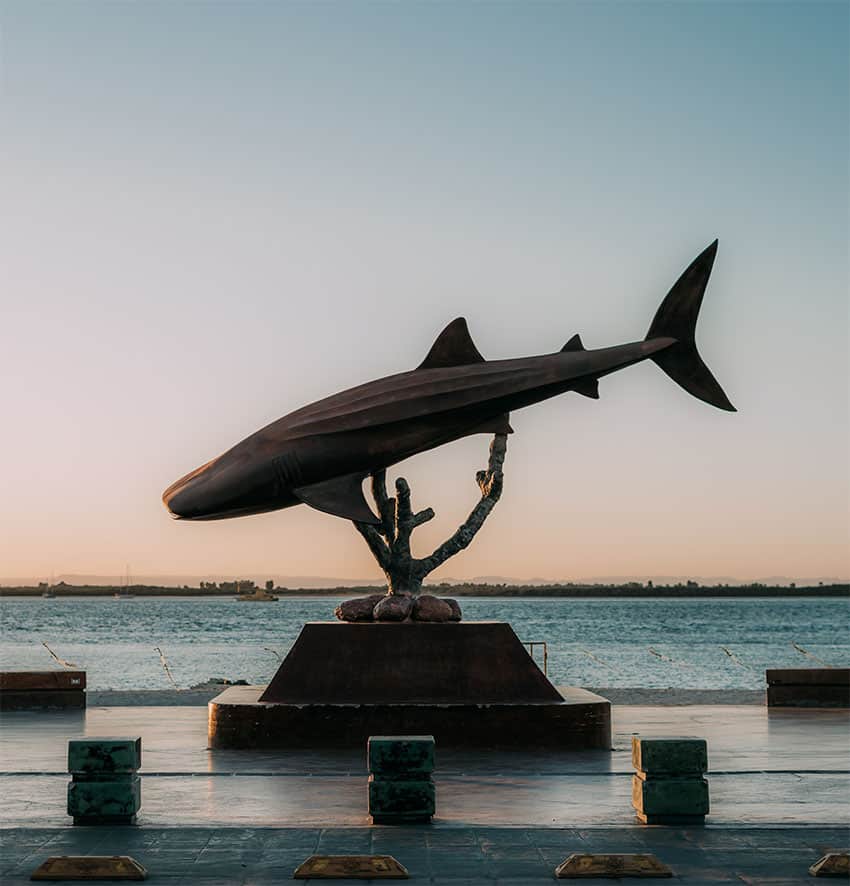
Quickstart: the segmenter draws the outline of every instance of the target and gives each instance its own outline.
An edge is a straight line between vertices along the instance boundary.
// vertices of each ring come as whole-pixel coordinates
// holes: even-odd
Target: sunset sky
[[[601,380],[599,402],[568,394],[512,415],[503,498],[473,545],[433,577],[514,576],[572,580],[590,576],[848,576],[850,475],[848,412],[848,157],[850,153],[850,7],[846,2],[532,3],[128,3],[0,2],[0,66],[2,154],[0,381],[0,579],[65,573],[236,575],[284,574],[368,578],[379,572],[351,524],[303,507],[217,523],[172,522],[159,500],[164,487],[269,422],[304,404],[358,383],[415,367],[447,321],[462,314],[482,355],[493,359],[555,352],[577,331],[589,349],[643,338],[659,302],[685,266],[717,236],[721,243],[696,333],[702,355],[739,411],[724,413],[690,397],[650,362]],[[479,497],[474,473],[486,464],[488,437],[477,435],[399,465],[419,507],[433,506],[438,517],[414,535],[415,552],[424,554],[453,531]]]

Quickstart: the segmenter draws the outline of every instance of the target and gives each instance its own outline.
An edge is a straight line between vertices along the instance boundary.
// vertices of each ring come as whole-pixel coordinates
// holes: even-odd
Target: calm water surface
[[[550,677],[555,683],[603,687],[761,688],[766,667],[818,666],[814,656],[833,666],[850,666],[850,599],[598,599],[460,598],[465,619],[509,621],[521,640],[542,640],[548,643]],[[60,598],[0,598],[0,669],[51,667],[53,661],[40,642],[46,641],[60,657],[86,670],[90,689],[171,688],[154,646],[162,648],[176,682],[182,689],[216,676],[266,683],[306,621],[329,620],[339,597],[282,598],[274,603],[237,603],[233,598]],[[808,657],[794,648],[795,643],[811,653]]]

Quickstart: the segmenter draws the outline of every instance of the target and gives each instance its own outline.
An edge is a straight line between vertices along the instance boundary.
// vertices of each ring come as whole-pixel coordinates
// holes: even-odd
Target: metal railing
[[[524,646],[528,647],[528,651],[531,658],[536,661],[534,654],[535,647],[542,647],[543,651],[543,667],[542,669],[545,676],[548,676],[548,647],[546,641],[521,641]]]

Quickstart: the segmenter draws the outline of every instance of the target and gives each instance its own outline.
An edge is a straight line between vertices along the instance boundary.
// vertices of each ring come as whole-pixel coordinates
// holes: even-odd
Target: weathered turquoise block
[[[104,781],[73,781],[68,785],[67,804],[67,813],[75,818],[109,818],[134,816],[141,807],[141,788],[139,776],[135,776],[133,781],[108,782]]]
[[[141,767],[141,737],[98,737],[68,741],[68,769],[70,773],[77,775],[100,773],[134,772]]]
[[[429,780],[406,780],[386,779],[373,775],[369,777],[368,790],[368,810],[370,815],[387,820],[391,817],[402,817],[408,819],[427,819],[435,814],[435,785]]]
[[[368,769],[371,773],[390,776],[404,776],[429,775],[435,768],[435,741],[433,736],[372,736],[368,739],[367,750]]]
[[[705,739],[684,737],[648,738],[632,736],[632,762],[635,769],[650,774],[700,775],[708,771],[707,745]]]
[[[664,815],[699,816],[709,814],[709,791],[707,781],[701,777],[642,777],[638,774],[632,777],[632,805],[638,813],[646,815]]]

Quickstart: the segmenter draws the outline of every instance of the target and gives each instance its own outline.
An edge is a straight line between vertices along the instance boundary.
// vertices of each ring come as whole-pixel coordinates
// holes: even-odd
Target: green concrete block
[[[658,815],[646,814],[637,812],[636,816],[642,823],[650,825],[660,825],[680,827],[685,827],[700,826],[705,824],[705,815]]]
[[[84,773],[72,773],[72,781],[81,783],[96,782],[109,782],[116,783],[120,782],[129,783],[133,782],[137,775],[136,771],[129,771],[125,772],[106,772]]]
[[[380,817],[387,821],[393,816],[411,820],[429,819],[435,813],[435,786],[429,779],[407,780],[386,779],[371,775],[368,784],[368,812],[374,817]]]
[[[132,781],[107,782],[103,781],[73,781],[68,785],[67,802],[67,813],[77,819],[95,818],[100,819],[129,818],[137,813],[141,805],[141,786],[139,777],[135,776]]]
[[[425,824],[430,823],[432,816],[429,814],[390,814],[382,815],[377,813],[370,816],[373,825],[394,825],[417,824]]]
[[[635,769],[649,774],[700,775],[708,771],[707,745],[704,739],[687,737],[643,738],[639,736],[632,736],[632,762]]]
[[[141,767],[141,737],[98,737],[68,741],[68,769],[70,773],[83,775],[97,773],[134,772]]]
[[[632,780],[632,805],[639,814],[657,816],[701,816],[709,813],[709,791],[707,781],[701,777],[655,777],[636,774]]]
[[[367,760],[368,768],[371,773],[390,776],[426,775],[434,771],[435,759],[435,741],[433,736],[414,736],[372,736],[368,739],[367,750]]]

